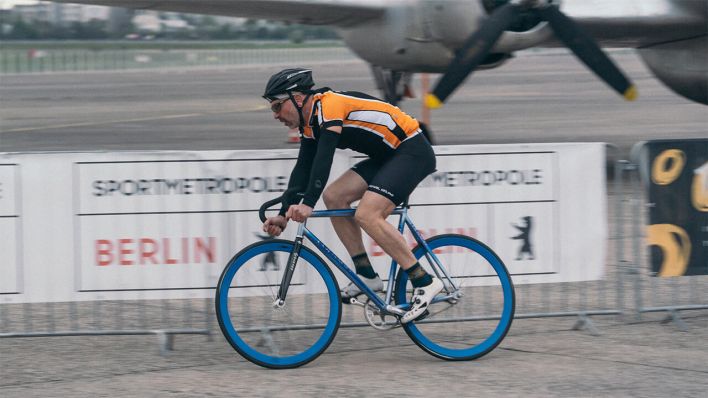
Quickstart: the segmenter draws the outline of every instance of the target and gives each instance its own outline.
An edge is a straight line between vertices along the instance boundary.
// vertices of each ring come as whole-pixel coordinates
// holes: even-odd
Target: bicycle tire
[[[470,360],[479,358],[490,352],[500,344],[510,329],[515,309],[515,294],[512,280],[503,262],[488,246],[473,238],[464,235],[446,234],[428,238],[426,242],[459,285],[468,280],[473,281],[473,288],[462,290],[466,293],[458,302],[450,307],[457,310],[445,316],[432,315],[419,321],[414,321],[403,325],[404,330],[416,344],[431,355],[448,360]],[[401,269],[396,276],[394,297],[397,305],[408,305],[412,289],[409,284],[407,274]],[[425,249],[419,244],[413,251],[417,260],[425,255]],[[482,296],[486,308],[474,314],[478,307],[474,298]],[[429,312],[434,315],[440,307],[449,304],[442,302],[430,306]],[[429,264],[419,261],[424,268],[431,272]],[[452,330],[452,326],[457,326],[457,330]],[[457,262],[453,266],[448,262]]]
[[[283,272],[270,270],[262,269],[264,259],[287,258],[294,247],[293,241],[275,239],[252,244],[239,252],[226,265],[217,284],[215,304],[218,323],[225,338],[237,352],[250,361],[263,367],[281,369],[299,367],[313,360],[323,353],[332,342],[338,330],[342,311],[338,285],[330,269],[322,259],[309,248],[302,247],[290,288],[283,308],[274,308],[272,304],[275,300]],[[285,346],[292,343],[293,347]]]

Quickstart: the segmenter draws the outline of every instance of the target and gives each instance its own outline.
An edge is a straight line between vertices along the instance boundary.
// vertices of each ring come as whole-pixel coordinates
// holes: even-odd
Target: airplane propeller
[[[543,0],[514,0],[495,9],[479,29],[468,38],[436,85],[432,93],[427,94],[425,101],[429,108],[438,108],[452,93],[479,65],[487,56],[504,31],[514,24],[524,11],[533,12],[539,18],[548,22],[556,36],[589,68],[628,101],[634,100],[637,95],[636,88],[600,48],[592,38],[581,30],[579,26],[559,10],[557,6],[552,5]]]

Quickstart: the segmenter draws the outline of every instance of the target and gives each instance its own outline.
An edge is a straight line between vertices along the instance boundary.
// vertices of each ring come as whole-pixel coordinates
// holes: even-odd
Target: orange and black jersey
[[[312,95],[312,110],[310,118],[302,133],[300,150],[297,163],[291,174],[288,186],[288,192],[304,192],[303,203],[313,208],[321,194],[328,179],[334,153],[337,148],[354,150],[375,159],[385,159],[393,155],[401,143],[421,133],[419,122],[395,106],[374,97],[358,92],[337,92],[322,88]],[[283,201],[282,215],[289,206],[298,201],[295,195],[288,195]],[[341,133],[335,133],[327,128],[342,127]]]
[[[328,91],[321,93],[313,94],[313,109],[308,125],[304,128],[303,139],[319,139],[319,132],[335,126],[342,128],[341,136],[338,143],[337,148],[348,148],[365,154],[373,158],[380,158],[389,156],[402,142],[420,132],[420,127],[418,122],[397,107],[369,95],[357,92],[341,92]]]

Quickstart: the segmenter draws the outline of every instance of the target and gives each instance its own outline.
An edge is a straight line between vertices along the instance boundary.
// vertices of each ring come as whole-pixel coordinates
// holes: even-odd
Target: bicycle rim
[[[492,351],[504,338],[512,323],[515,306],[515,300],[513,284],[504,264],[490,248],[475,239],[462,235],[451,234],[438,236],[425,240],[456,285],[461,288],[463,295],[455,304],[444,301],[432,304],[429,309],[430,315],[424,319],[403,325],[405,331],[416,344],[432,355],[449,360],[468,360],[478,358]],[[400,271],[396,279],[395,297],[397,304],[408,304],[412,295],[412,287],[405,272]],[[427,272],[435,275],[423,248],[419,246],[413,252]],[[448,281],[441,277],[447,286]]]
[[[300,366],[316,358],[329,346],[337,332],[341,316],[341,305],[338,286],[330,270],[318,256],[307,248],[302,248],[283,309],[272,306],[276,299],[285,266],[293,246],[293,242],[282,240],[254,243],[233,257],[224,270],[217,286],[216,299],[217,318],[222,331],[227,340],[243,357],[259,365],[271,368],[290,368]]]

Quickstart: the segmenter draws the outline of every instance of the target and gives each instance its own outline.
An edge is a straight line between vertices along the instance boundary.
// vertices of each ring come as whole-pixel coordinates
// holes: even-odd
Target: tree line
[[[44,21],[35,21],[29,22],[17,17],[5,15],[0,18],[0,39],[9,40],[89,40],[138,38],[186,40],[288,40],[295,43],[300,43],[310,40],[331,40],[338,39],[336,32],[331,28],[319,26],[309,26],[274,22],[265,24],[256,20],[248,20],[242,25],[238,26],[231,24],[218,22],[216,18],[209,16],[182,14],[181,18],[189,23],[190,28],[186,29],[164,29],[160,32],[142,31],[131,22],[124,23],[120,26],[109,26],[109,21],[93,19],[87,22],[73,22],[69,24],[54,24]]]

